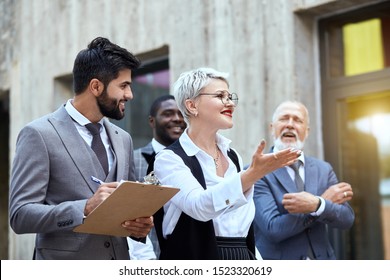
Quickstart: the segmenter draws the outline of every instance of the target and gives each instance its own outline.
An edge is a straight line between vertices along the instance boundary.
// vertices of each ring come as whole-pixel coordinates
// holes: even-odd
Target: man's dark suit
[[[254,198],[256,209],[256,213],[254,222],[255,228],[256,246],[264,259],[304,259],[307,255],[308,247],[311,243],[316,259],[335,259],[335,255],[327,234],[327,226],[343,229],[347,229],[351,227],[354,221],[354,212],[347,202],[340,205],[327,200],[324,212],[318,218],[309,214],[289,214],[282,205],[283,194],[297,192],[295,184],[284,167],[265,176],[255,184]],[[329,163],[310,157],[305,157],[305,191],[320,197],[327,188],[334,184],[338,183],[335,173]]]
[[[106,177],[102,168],[96,156],[80,135],[70,117],[63,106],[56,111],[30,123],[19,134],[16,146],[16,151],[12,171],[10,194],[10,225],[17,234],[28,233],[37,233],[35,259],[129,259],[128,248],[126,238],[76,233],[72,231],[74,227],[82,223],[86,201],[92,196],[99,186],[91,180],[91,175],[102,179]],[[104,123],[114,154],[114,160],[113,167],[107,177],[106,181],[134,180],[133,147],[131,136],[126,132],[105,119]]]

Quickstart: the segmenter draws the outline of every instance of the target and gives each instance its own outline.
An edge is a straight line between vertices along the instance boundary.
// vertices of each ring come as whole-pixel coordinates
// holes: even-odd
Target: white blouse
[[[172,151],[166,149],[159,152],[156,157],[154,165],[154,170],[157,177],[163,185],[168,185],[180,188],[180,191],[164,206],[165,214],[163,222],[163,233],[164,237],[172,233],[182,212],[197,220],[204,221],[213,220],[214,227],[216,236],[231,237],[246,237],[250,226],[254,218],[255,212],[255,208],[253,200],[253,186],[243,194],[240,175],[237,171],[236,166],[227,155],[227,151],[231,141],[217,133],[217,145],[224,155],[228,160],[229,166],[223,178],[216,175],[216,169],[213,158],[195,145],[189,137],[186,130],[179,139],[181,145],[188,156],[195,155],[199,162],[203,172],[207,188],[205,191],[180,157]],[[241,169],[243,168],[242,159],[237,153]]]

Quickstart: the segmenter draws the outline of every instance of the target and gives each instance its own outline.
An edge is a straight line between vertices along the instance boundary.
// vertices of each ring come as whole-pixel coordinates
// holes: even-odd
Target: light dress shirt
[[[133,260],[156,260],[157,258],[153,248],[153,245],[148,235],[147,234],[145,243],[141,242],[139,242],[128,237],[127,240],[128,242],[130,259]]]
[[[304,170],[305,161],[304,154],[302,150],[300,157],[297,159],[302,163],[299,167],[299,174],[302,179],[303,182],[305,182],[305,168]],[[325,201],[322,197],[318,196],[317,197],[321,200],[321,204],[318,210],[315,212],[309,213],[313,216],[318,216],[322,214],[325,208]],[[295,172],[292,167],[286,166],[286,169],[293,182],[295,182]],[[279,151],[279,150],[276,146],[272,149],[275,153]]]
[[[160,143],[154,138],[152,140],[152,145],[153,149],[156,154],[158,153],[166,147],[167,146],[165,146]]]
[[[214,227],[216,236],[229,237],[246,237],[255,214],[255,208],[253,198],[253,186],[243,194],[242,189],[240,173],[237,172],[236,166],[227,155],[227,151],[231,141],[217,133],[217,144],[219,148],[228,161],[229,166],[223,178],[216,175],[216,169],[214,161],[212,157],[195,145],[188,135],[186,129],[179,139],[181,145],[188,156],[195,155],[199,162],[203,172],[207,188],[205,191],[180,157],[171,150],[164,149],[157,154],[154,167],[155,173],[157,177],[163,185],[168,185],[180,188],[180,190],[169,202],[164,205],[165,214],[162,227],[164,237],[172,233],[182,212],[184,212],[196,220],[205,221],[213,220]],[[237,153],[240,165],[242,170],[242,159]]]
[[[91,147],[93,137],[89,130],[84,126],[87,124],[92,123],[84,116],[74,107],[72,103],[73,99],[71,99],[66,102],[65,108],[68,113],[73,120],[73,122],[82,138],[86,141],[87,144]],[[108,158],[109,169],[110,171],[114,160],[114,154],[111,148],[110,141],[103,123],[103,117],[99,122],[101,125],[100,134],[101,138],[106,150]],[[103,177],[99,179],[104,179]]]

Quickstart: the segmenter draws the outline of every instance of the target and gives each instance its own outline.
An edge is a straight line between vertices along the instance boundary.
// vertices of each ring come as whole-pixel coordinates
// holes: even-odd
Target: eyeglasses
[[[198,94],[199,96],[204,95],[216,96],[216,97],[220,98],[222,103],[225,105],[229,104],[229,101],[233,102],[234,106],[237,106],[238,102],[238,97],[236,93],[230,93],[227,91],[218,91],[214,93],[200,93]]]

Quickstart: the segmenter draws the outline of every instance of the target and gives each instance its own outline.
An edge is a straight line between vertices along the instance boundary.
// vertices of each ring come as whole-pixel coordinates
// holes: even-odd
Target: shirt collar
[[[202,150],[191,140],[191,139],[188,135],[188,129],[187,127],[181,136],[180,136],[179,140],[181,144],[181,145],[188,156],[193,156]],[[229,146],[231,142],[231,140],[217,133],[216,136],[217,144],[221,150],[221,151],[225,153],[229,148]]]
[[[75,108],[72,103],[73,99],[69,99],[66,104],[65,107],[66,110],[72,119],[80,125],[83,126],[90,123],[92,122],[90,121]],[[103,117],[99,122],[103,127]]]
[[[160,143],[154,138],[152,140],[152,145],[153,149],[157,155],[157,153],[158,153],[166,147]]]

